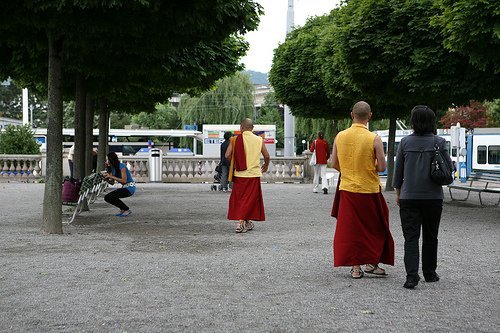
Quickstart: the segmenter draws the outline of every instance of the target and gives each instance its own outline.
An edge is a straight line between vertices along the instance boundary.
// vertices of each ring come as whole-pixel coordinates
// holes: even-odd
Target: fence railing
[[[45,156],[41,154],[35,155],[8,155],[0,154],[0,180],[5,180],[28,181],[37,179],[44,176],[43,175]]]
[[[181,156],[177,157],[163,157],[161,169],[162,171],[162,182],[212,182],[214,179],[215,169],[219,162],[219,158],[213,158],[194,156]],[[265,182],[302,182],[311,175],[308,162],[308,158],[304,157],[287,158],[281,157],[273,157],[270,162],[268,171],[263,174],[261,180]],[[149,157],[124,156],[121,161],[127,164],[136,182],[149,182]]]
[[[162,174],[161,178],[162,182],[184,182],[188,183],[209,182],[214,182],[215,169],[219,162],[219,158],[213,158],[198,156],[177,156],[175,157],[165,156],[162,160],[161,170]],[[45,154],[38,155],[0,155],[0,180],[8,180],[27,181],[45,176]],[[268,171],[263,174],[261,180],[265,182],[302,182],[309,181],[312,175],[312,171],[309,165],[309,156],[304,157],[273,157],[270,162]],[[127,164],[136,182],[149,182],[149,165],[150,161],[148,156],[122,156],[121,161]],[[63,163],[68,164],[65,159]]]

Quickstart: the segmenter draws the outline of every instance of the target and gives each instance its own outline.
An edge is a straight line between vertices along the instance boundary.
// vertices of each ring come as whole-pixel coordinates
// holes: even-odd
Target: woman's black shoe
[[[416,279],[407,279],[403,286],[404,288],[409,289],[413,289],[417,286],[420,279],[420,278]]]
[[[426,282],[436,282],[440,280],[440,278],[438,274],[437,273],[432,276],[428,277],[424,277]]]
[[[406,281],[403,286],[404,288],[409,289],[413,289],[418,285],[418,281]]]

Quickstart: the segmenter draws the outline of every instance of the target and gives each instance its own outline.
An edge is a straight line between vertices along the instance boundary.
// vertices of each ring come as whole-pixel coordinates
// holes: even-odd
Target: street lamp
[[[306,142],[307,141],[303,139],[301,142],[302,142],[303,147],[303,151],[307,150],[306,149],[305,146]]]

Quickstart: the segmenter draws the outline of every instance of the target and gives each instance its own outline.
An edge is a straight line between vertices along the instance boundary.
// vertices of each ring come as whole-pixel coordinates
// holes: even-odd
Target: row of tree
[[[349,0],[326,16],[313,18],[302,27],[291,32],[284,43],[276,49],[269,79],[279,99],[290,106],[293,114],[302,117],[341,120],[347,117],[352,106],[356,101],[364,100],[371,104],[375,118],[390,118],[390,129],[388,160],[389,173],[386,189],[391,190],[396,119],[408,114],[414,105],[425,104],[435,109],[445,109],[450,106],[468,104],[470,99],[480,100],[498,98],[500,89],[500,38],[497,29],[500,8],[496,0],[471,1],[425,0],[408,1],[400,0]]]
[[[94,108],[99,110],[100,147],[106,147],[109,109],[118,109],[126,111],[143,110],[169,98],[173,91],[197,92],[209,88],[215,80],[242,69],[239,60],[249,46],[240,36],[257,27],[261,7],[253,1],[229,0],[195,0],[184,2],[173,0],[118,0],[114,1],[92,0],[61,0],[27,1],[7,0],[0,2],[0,79],[12,78],[23,86],[47,94],[48,106],[47,169],[43,209],[43,230],[48,233],[62,233],[62,220],[60,187],[62,180],[62,133],[63,99],[75,100],[75,171],[81,177],[91,155]],[[100,148],[99,165],[103,165],[105,150]]]

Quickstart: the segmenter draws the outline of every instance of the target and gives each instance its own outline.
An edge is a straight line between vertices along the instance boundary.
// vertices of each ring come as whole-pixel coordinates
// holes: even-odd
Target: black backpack
[[[440,149],[439,145],[435,141],[434,153],[431,160],[430,177],[433,182],[439,185],[448,185],[452,183],[454,179],[453,178],[453,167],[449,163],[447,159],[443,156],[443,152]]]

